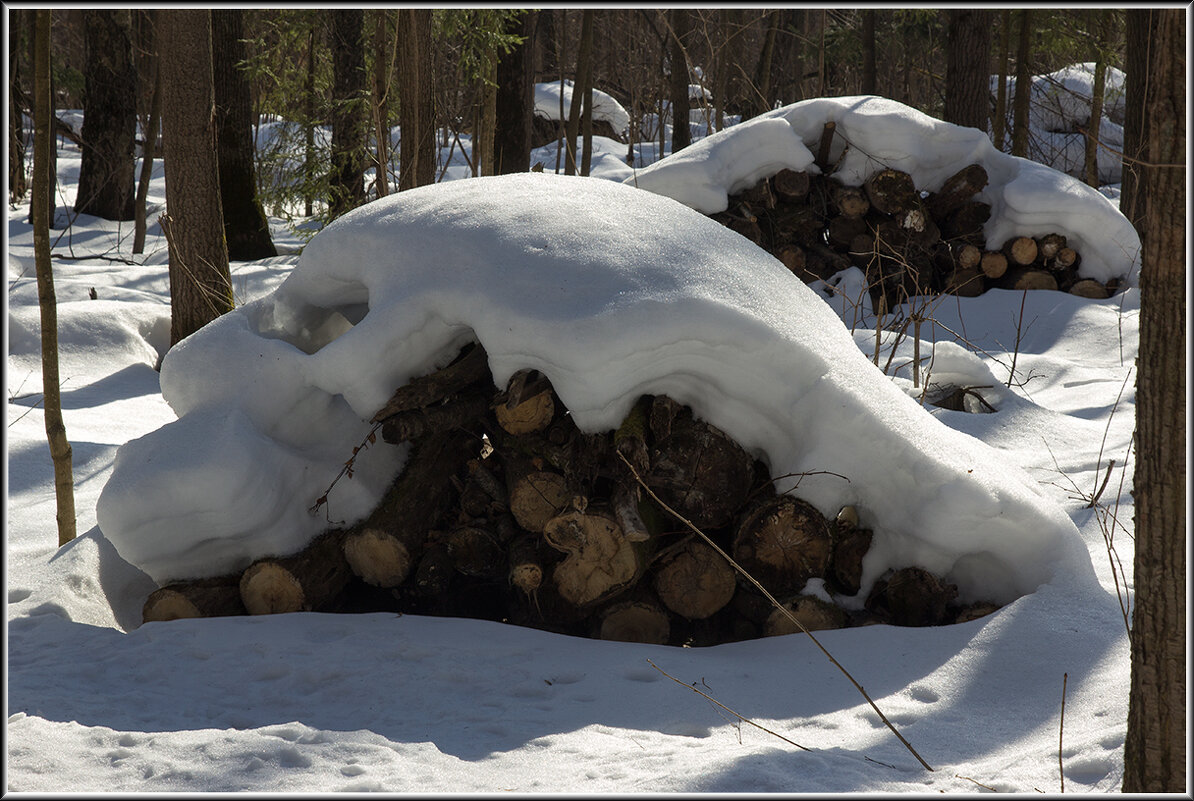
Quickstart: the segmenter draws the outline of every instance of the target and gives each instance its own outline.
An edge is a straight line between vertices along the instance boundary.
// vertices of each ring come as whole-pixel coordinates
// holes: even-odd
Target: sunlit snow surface
[[[396,195],[351,212],[312,240],[293,273],[275,294],[229,313],[171,350],[162,365],[161,392],[181,419],[122,447],[97,509],[100,528],[125,559],[160,581],[241,569],[260,556],[295,552],[328,523],[308,513],[395,388],[445,362],[474,337],[486,347],[498,386],[520,368],[537,368],[549,378],[580,428],[587,431],[614,429],[642,394],[668,394],[767,459],[774,476],[832,470],[802,480],[799,494],[830,515],[850,503],[879,535],[864,565],[864,589],[887,568],[918,564],[958,582],[964,599],[1009,601],[1048,580],[1057,569],[1090,572],[1069,520],[980,443],[938,423],[867,361],[830,308],[775,260],[741,237],[675,201],[610,182],[537,173],[445,184]],[[400,465],[401,449],[379,445],[330,496],[331,515],[352,522],[368,513]]]
[[[895,101],[873,96],[810,99],[777,109],[703,140],[626,178],[624,182],[672,197],[708,214],[726,209],[727,196],[752,184],[766,172],[758,168],[765,164],[805,169],[812,161],[827,122],[836,123],[828,161],[838,167],[832,175],[846,185],[861,185],[870,174],[886,166],[910,173],[920,191],[938,191],[946,179],[968,164],[980,163],[988,172],[989,185],[975,197],[992,205],[992,215],[983,228],[988,244],[995,249],[1014,236],[1062,233],[1082,257],[1079,274],[1102,281],[1118,276],[1135,286],[1140,248],[1139,236],[1117,207],[1095,189],[1049,167],[999,152],[983,131],[943,122]],[[785,120],[797,136],[772,123]]]

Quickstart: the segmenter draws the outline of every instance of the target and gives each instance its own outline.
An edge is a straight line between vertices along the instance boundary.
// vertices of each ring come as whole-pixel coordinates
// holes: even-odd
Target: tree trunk
[[[219,179],[224,231],[230,260],[256,260],[277,255],[270,233],[268,222],[257,196],[249,81],[241,65],[245,58],[243,9],[212,9],[212,51]]]
[[[331,12],[333,61],[332,136],[331,174],[329,184],[329,215],[336,218],[365,202],[364,184],[366,117],[363,23],[364,11],[360,9],[338,9]]]
[[[1142,257],[1140,339],[1138,364],[1137,461],[1134,480],[1135,508],[1135,600],[1131,640],[1132,662],[1123,787],[1124,793],[1187,791],[1186,734],[1186,620],[1185,416],[1179,413],[1186,396],[1185,330],[1187,297],[1184,292],[1186,240],[1185,200],[1186,94],[1185,78],[1185,9],[1154,9],[1146,112],[1150,123],[1145,161],[1149,163],[1145,204],[1146,233]]]
[[[171,346],[233,307],[230,272],[224,235],[216,145],[210,11],[162,9],[158,18],[161,52],[168,55],[161,62],[163,90],[170,99],[163,111],[163,139],[166,176],[167,214],[159,218],[169,246],[169,272],[171,291]]]
[[[763,44],[756,67],[753,81],[756,93],[754,99],[755,116],[764,113],[772,108],[773,96],[772,67],[775,59],[776,41],[778,35],[780,22],[780,12],[776,10],[771,10],[766,17],[766,32]]]
[[[1099,142],[1105,90],[1106,68],[1106,52],[1110,17],[1113,12],[1109,9],[1089,12],[1098,19],[1096,23],[1097,35],[1093,47],[1094,64],[1091,109],[1084,146],[1084,167],[1083,172],[1085,183],[1097,189],[1100,185],[1098,163]]]
[[[68,440],[62,416],[58,359],[56,298],[50,252],[48,212],[53,208],[48,195],[51,184],[47,177],[50,164],[49,153],[54,135],[50,123],[53,113],[53,101],[50,89],[50,39],[51,11],[43,9],[36,11],[34,41],[34,160],[32,180],[31,214],[33,219],[36,270],[40,311],[44,418],[49,448],[54,468],[57,524],[60,547],[76,537],[75,507],[73,489],[72,448]]]
[[[483,75],[478,82],[478,93],[480,97],[480,121],[474,128],[475,158],[475,166],[480,166],[480,174],[486,176],[496,175],[494,162],[495,130],[497,107],[497,94],[498,88],[496,80],[497,53],[490,53],[485,56],[486,62],[483,68]]]
[[[434,107],[431,92],[430,56],[431,52],[431,9],[412,8],[398,10],[400,113],[401,136],[400,141],[400,168],[399,191],[435,183],[435,130]]]
[[[315,80],[316,74],[316,34],[318,22],[314,20],[308,33],[307,64],[306,82],[304,89],[305,118],[304,161],[304,216],[310,218],[313,214],[314,190],[317,168],[315,142],[316,112]]]
[[[1124,155],[1120,202],[1120,210],[1144,237],[1143,214],[1146,170],[1138,161],[1142,159],[1149,134],[1149,119],[1145,113],[1146,91],[1148,84],[1149,55],[1156,10],[1131,8],[1126,11],[1126,25]]]
[[[862,22],[862,53],[863,57],[860,93],[864,95],[877,95],[876,48],[876,12],[872,9],[861,10]]]
[[[984,10],[959,8],[948,10],[947,56],[944,113],[945,121],[986,131],[990,111],[989,60],[991,33],[991,15]]]
[[[9,11],[10,24],[9,33],[9,64],[10,68],[9,89],[9,127],[8,131],[9,153],[9,178],[10,202],[17,203],[24,199],[28,188],[25,167],[26,140],[24,130],[25,91],[22,87],[21,60],[22,44],[26,35],[28,11],[14,8]]]
[[[130,10],[89,9],[84,12],[86,55],[86,80],[84,96],[84,119],[81,134],[83,143],[75,211],[111,220],[131,221],[134,217],[136,98],[136,77],[132,60],[132,27]]]
[[[142,149],[142,162],[135,200],[134,215],[134,235],[133,254],[143,254],[147,229],[147,202],[149,187],[152,177],[154,160],[158,145],[158,134],[161,124],[163,97],[160,63],[160,58],[157,52],[157,36],[156,31],[149,45],[153,52],[146,59],[146,71],[153,76],[153,85],[149,112],[144,127],[144,139]],[[156,23],[156,10],[145,11]]]
[[[591,99],[585,91],[585,86],[591,66],[592,42],[592,9],[586,9],[582,14],[581,27],[575,73],[565,129],[565,174],[570,175],[576,174],[578,161],[576,152],[577,142],[581,129],[581,120],[583,109]]]
[[[1016,82],[1013,103],[1013,129],[1011,153],[1016,156],[1027,157],[1029,137],[1029,109],[1032,86],[1032,79],[1029,61],[1031,37],[1031,9],[1025,8],[1019,12],[1020,23],[1016,62]]]
[[[686,42],[690,25],[689,10],[673,8],[669,14],[670,29],[669,46],[669,56],[670,70],[669,91],[672,126],[672,154],[691,144],[691,133],[689,127],[689,76],[686,49]]]
[[[994,145],[997,150],[1002,151],[1005,139],[1007,116],[1007,84],[1010,41],[1011,11],[1005,9],[1000,12],[1000,41],[998,57],[998,83],[996,91],[996,101],[992,124],[992,136]]]
[[[523,36],[523,41],[508,52],[499,56],[497,67],[497,88],[494,136],[494,174],[524,173],[530,169],[530,159],[533,104],[533,56],[536,46],[534,35],[539,15],[537,11],[527,11],[507,22],[506,33]]]
[[[375,26],[374,31],[374,62],[372,76],[373,81],[372,90],[374,124],[376,141],[375,164],[375,185],[378,198],[386,196],[389,192],[390,135],[388,101],[390,72],[388,23],[389,13],[387,9],[377,9],[374,13]]]
[[[594,84],[593,73],[593,10],[586,9],[582,18],[582,52],[586,53],[581,92],[583,99],[581,122],[582,152],[579,174],[583,176],[589,176],[591,167],[593,138],[593,88]]]

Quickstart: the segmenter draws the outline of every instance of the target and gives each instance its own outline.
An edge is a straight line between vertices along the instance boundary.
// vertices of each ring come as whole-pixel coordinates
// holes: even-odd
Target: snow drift
[[[298,265],[276,292],[226,314],[170,350],[161,368],[162,393],[180,419],[121,447],[97,507],[98,525],[124,558],[160,581],[239,570],[263,555],[294,553],[329,523],[307,512],[369,429],[367,421],[399,385],[448,362],[467,341],[482,342],[499,386],[520,368],[537,368],[547,376],[583,431],[613,429],[641,394],[668,394],[766,460],[773,475],[834,471],[804,478],[797,493],[828,515],[851,503],[877,535],[864,564],[862,595],[886,568],[916,564],[958,583],[962,599],[1007,602],[1051,579],[1056,570],[1090,573],[1090,562],[1070,520],[990,447],[941,425],[864,358],[833,311],[771,256],[706,217],[666,198],[607,181],[530,173],[437,185],[386,197],[339,218],[311,241]],[[367,514],[400,468],[405,450],[379,444],[361,452],[353,480],[341,480],[330,496],[330,514],[349,523]]]
[[[936,191],[955,171],[976,162],[986,169],[990,183],[975,199],[991,204],[992,214],[983,231],[987,241],[997,248],[1010,237],[1061,233],[1082,256],[1079,275],[1105,282],[1116,276],[1135,286],[1141,244],[1135,230],[1114,204],[1096,190],[1045,165],[999,152],[983,131],[943,122],[893,100],[872,96],[810,99],[777,109],[703,139],[625,179],[628,184],[674,198],[707,215],[727,209],[729,196],[782,167],[817,171],[811,151],[817,148],[826,122],[834,121],[836,127],[828,162],[839,165],[832,175],[846,185],[859,186],[874,171],[888,166],[909,173],[921,191]],[[791,130],[775,123],[786,122]]]

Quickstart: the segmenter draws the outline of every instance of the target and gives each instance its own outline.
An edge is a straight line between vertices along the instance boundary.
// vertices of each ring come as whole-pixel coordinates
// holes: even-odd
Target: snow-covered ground
[[[875,343],[874,322],[843,303],[826,304],[759,254],[679,203],[615,184],[626,176],[612,169],[584,203],[586,179],[520,178],[427,190],[366,209],[313,241],[297,271],[299,242],[277,223],[281,257],[232,265],[239,312],[217,328],[229,331],[266,308],[300,312],[335,295],[342,313],[378,291],[405,316],[416,306],[399,302],[411,288],[438,315],[460,310],[449,326],[365,314],[335,342],[370,345],[371,336],[401,335],[408,354],[389,378],[402,378],[457,342],[465,325],[503,358],[494,374],[516,370],[516,356],[537,359],[592,425],[607,425],[636,385],[662,380],[659,366],[633,364],[638,337],[660,348],[674,384],[716,422],[781,462],[784,436],[802,432],[897,495],[887,499],[896,544],[915,520],[933,529],[928,542],[903,551],[930,558],[952,546],[945,519],[958,517],[956,544],[976,576],[995,563],[1030,585],[998,612],[970,623],[934,628],[867,627],[818,633],[818,640],[850,671],[934,770],[923,769],[808,638],[794,635],[694,649],[585,640],[489,622],[412,616],[299,614],[140,624],[140,605],[155,583],[97,527],[97,504],[122,444],[178,425],[167,370],[156,372],[168,345],[169,296],[164,240],[153,225],[144,256],[131,256],[132,227],[80,216],[54,235],[65,424],[74,448],[79,539],[57,549],[52,473],[41,412],[37,297],[27,205],[9,211],[7,384],[8,789],[16,791],[771,792],[1057,792],[1062,764],[1067,792],[1118,790],[1126,723],[1129,658],[1124,613],[1132,583],[1132,452],[1138,290],[1097,302],[1060,293],[991,291],[978,298],[943,297],[927,307],[920,352],[932,356],[930,379],[976,386],[996,413],[968,414],[910,404],[912,343],[902,338],[888,375],[866,364]],[[582,353],[579,343],[543,337],[605,309],[611,318],[595,326],[631,365],[600,367],[605,388],[583,387],[558,359]],[[563,269],[566,301],[529,316],[517,282],[485,284],[477,253],[488,252],[517,278]],[[251,385],[269,374],[244,367],[211,389],[210,399],[243,419],[270,399]],[[767,383],[755,399],[707,384],[733,368],[747,374],[778,342],[792,353],[767,357],[793,384]],[[181,503],[200,504],[174,482],[151,485],[149,471],[126,468],[163,506],[171,527],[187,524]],[[301,388],[350,378],[357,359],[268,379]],[[416,261],[421,249],[439,246],[470,281],[467,292]],[[478,211],[471,225],[406,227],[385,215],[398,210],[442,220],[449,209]],[[201,502],[254,511],[210,465],[194,472],[200,487],[229,493]],[[78,175],[78,152],[65,148],[59,161],[65,219]],[[161,448],[150,454],[166,477],[204,455]],[[230,466],[267,455],[270,446],[232,440]],[[524,346],[489,321],[514,311],[528,331]],[[194,339],[195,364],[210,371],[218,331]],[[664,672],[805,749],[747,724],[665,676]],[[382,389],[363,385],[344,392],[340,404],[368,406]],[[674,322],[669,305],[704,311],[705,328]],[[535,202],[524,197],[529,182],[568,190]],[[811,398],[799,428],[777,407]],[[649,259],[686,256],[670,277]],[[966,492],[968,507],[951,509],[958,495],[932,490],[936,483]],[[369,259],[411,260],[394,276]],[[1113,461],[1115,466],[1095,508],[1087,508]],[[149,201],[164,203],[160,166]],[[515,252],[539,254],[530,266],[515,267]],[[1013,525],[1004,533],[992,521],[1009,509]],[[965,478],[963,460],[979,457],[975,478]],[[248,351],[243,342],[228,350],[230,366]],[[399,245],[381,231],[388,223],[402,232]]]

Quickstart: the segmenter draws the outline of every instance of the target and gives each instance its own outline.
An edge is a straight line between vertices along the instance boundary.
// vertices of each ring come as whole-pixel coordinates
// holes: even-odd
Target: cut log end
[[[644,563],[634,545],[626,540],[620,527],[612,515],[594,511],[572,511],[554,517],[544,525],[543,534],[545,541],[553,548],[568,555],[554,568],[553,579],[561,597],[575,606],[583,607],[608,598],[633,583],[641,572]]]
[[[500,404],[493,410],[498,423],[504,430],[513,435],[520,435],[538,432],[546,429],[551,422],[554,415],[555,408],[552,391],[546,390],[524,400],[510,409],[504,404]]]
[[[370,585],[387,588],[397,587],[405,581],[414,566],[414,557],[407,546],[393,536],[377,529],[366,529],[349,535],[344,540],[344,554],[354,574]]]
[[[803,626],[803,630],[810,631],[844,628],[850,626],[850,617],[848,612],[840,607],[813,596],[802,595],[785,603],[784,608]],[[801,628],[783,611],[774,608],[763,624],[763,632],[765,636],[778,636],[803,632]]]
[[[726,606],[733,596],[736,586],[736,577],[733,568],[710,545],[694,540],[667,560],[656,573],[654,584],[658,597],[672,611],[690,620],[695,620],[708,618]]]
[[[669,618],[666,612],[656,604],[646,601],[632,600],[613,604],[602,613],[598,631],[599,638],[605,640],[654,644],[666,644],[670,638],[671,630]]]
[[[245,608],[251,615],[286,613],[304,611],[306,600],[302,585],[291,572],[275,562],[266,560],[254,564],[243,573],[240,583],[240,595]]]
[[[809,578],[826,576],[831,550],[831,540],[828,525],[823,516],[810,504],[784,494],[761,504],[744,517],[734,537],[733,556],[745,569],[772,592],[784,594],[797,591]]]

